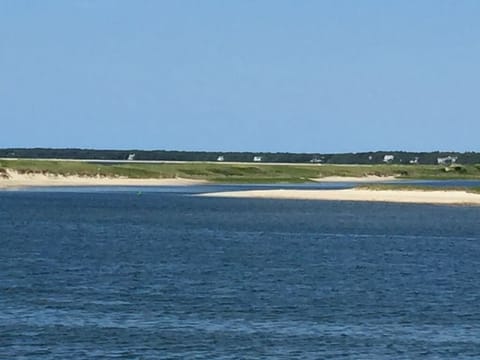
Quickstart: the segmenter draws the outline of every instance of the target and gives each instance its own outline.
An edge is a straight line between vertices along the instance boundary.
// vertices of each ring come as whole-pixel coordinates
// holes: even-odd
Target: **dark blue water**
[[[60,192],[0,192],[0,359],[182,359],[186,358],[213,359],[301,358],[306,359],[480,359],[480,207],[469,207],[337,202],[198,198],[177,190],[169,192]]]
[[[109,187],[75,186],[55,187],[55,191],[72,192],[149,192],[176,193],[188,193],[192,194],[197,193],[217,192],[226,191],[237,191],[265,189],[289,189],[310,190],[314,189],[319,190],[354,188],[361,184],[365,184],[365,182],[346,181],[342,182],[319,182],[271,184],[210,184],[190,186],[121,186]],[[418,185],[428,187],[437,188],[442,187],[446,188],[455,187],[462,187],[467,188],[480,187],[480,180],[400,180],[396,179],[391,181],[383,181],[382,184]],[[51,192],[53,188],[45,187],[17,189],[12,191],[32,191],[40,192],[44,191]]]

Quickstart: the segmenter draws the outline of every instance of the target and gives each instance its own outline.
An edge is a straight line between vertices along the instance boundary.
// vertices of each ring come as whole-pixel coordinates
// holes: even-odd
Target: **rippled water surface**
[[[79,192],[0,192],[0,359],[156,359],[317,358],[340,359],[480,359],[480,208],[472,207],[333,202],[199,198],[185,192],[140,192],[127,190],[122,192],[89,191]]]

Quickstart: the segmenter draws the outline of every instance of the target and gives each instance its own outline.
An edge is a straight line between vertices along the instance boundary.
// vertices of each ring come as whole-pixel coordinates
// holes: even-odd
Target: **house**
[[[262,157],[260,156],[254,156],[253,159],[254,162],[260,162],[262,161]]]
[[[135,158],[135,153],[131,153],[130,155],[129,153],[127,160],[129,161],[133,161]]]
[[[224,156],[218,156],[217,159],[217,161],[221,162],[224,161]]]
[[[393,162],[394,158],[394,155],[384,155],[383,162],[388,163]]]
[[[415,157],[414,159],[409,160],[409,163],[412,164],[418,164],[419,162],[419,157]]]
[[[446,156],[448,157],[445,157],[437,158],[437,164],[442,165],[450,165],[456,163],[458,157]]]

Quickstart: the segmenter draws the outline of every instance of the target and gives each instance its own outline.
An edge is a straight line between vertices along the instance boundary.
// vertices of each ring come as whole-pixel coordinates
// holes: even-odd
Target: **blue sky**
[[[332,152],[383,150],[429,151],[434,150],[479,151],[480,115],[480,0],[372,1],[320,0],[156,1],[85,0],[55,1],[1,0],[0,8],[0,147],[61,147],[247,151]]]

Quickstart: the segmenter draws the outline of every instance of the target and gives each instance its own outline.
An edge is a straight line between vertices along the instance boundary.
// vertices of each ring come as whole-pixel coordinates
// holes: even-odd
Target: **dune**
[[[178,178],[156,178],[140,179],[121,177],[82,176],[74,175],[64,176],[60,175],[35,173],[25,174],[21,174],[15,171],[7,170],[0,178],[0,188],[7,189],[29,187],[44,187],[67,186],[186,186],[206,183],[202,180]]]

